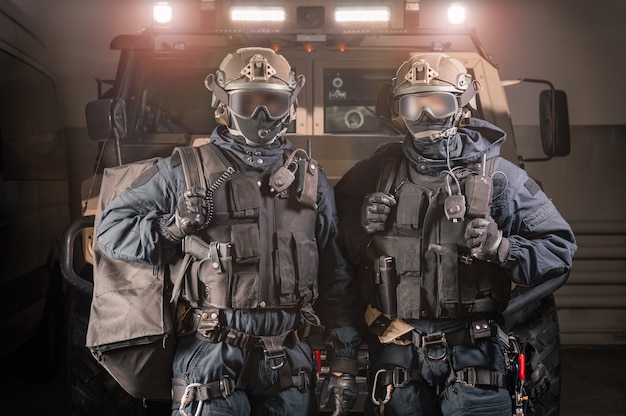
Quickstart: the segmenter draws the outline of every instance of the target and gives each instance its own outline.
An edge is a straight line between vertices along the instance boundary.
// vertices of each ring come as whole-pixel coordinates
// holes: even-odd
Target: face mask
[[[417,121],[413,121],[405,119],[404,120],[406,126],[413,136],[414,140],[426,143],[434,143],[441,140],[441,133],[447,129],[447,120],[433,120],[428,117],[424,117]]]
[[[231,114],[233,127],[231,129],[234,134],[243,136],[250,145],[264,145],[272,142],[284,129],[282,120],[274,120],[269,117],[265,109],[261,107],[252,118],[242,118],[234,114]]]
[[[462,143],[460,135],[457,134],[450,137],[447,137],[437,141],[423,140],[412,139],[413,147],[419,155],[429,159],[442,160],[449,158],[455,158],[460,156],[462,151]]]

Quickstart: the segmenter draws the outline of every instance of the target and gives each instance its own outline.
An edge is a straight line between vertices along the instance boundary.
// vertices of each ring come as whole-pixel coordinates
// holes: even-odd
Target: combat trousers
[[[365,415],[379,415],[382,409],[384,416],[402,415],[410,416],[510,416],[512,412],[512,401],[507,389],[493,385],[480,385],[470,386],[455,379],[455,373],[468,367],[481,368],[506,375],[504,352],[502,345],[490,340],[481,340],[474,343],[447,347],[443,359],[431,359],[424,353],[424,349],[412,345],[381,344],[375,336],[368,340],[372,377],[380,369],[404,368],[413,370],[419,373],[410,380],[403,376],[404,386],[393,388],[387,402],[383,404],[388,391],[377,379],[375,398],[378,404],[374,404],[371,399],[366,400]],[[436,324],[431,325],[420,322],[414,326],[423,325],[424,332],[429,333],[440,329]],[[431,351],[430,355],[439,358],[445,351]]]
[[[286,347],[285,355],[293,377],[307,377],[307,383],[276,390],[276,386],[280,384],[278,371],[272,369],[267,360],[262,347],[239,348],[222,341],[218,342],[210,342],[195,333],[179,339],[173,365],[173,379],[184,380],[187,386],[193,383],[204,384],[212,383],[227,377],[241,386],[230,391],[227,397],[216,397],[201,403],[195,400],[183,409],[186,413],[196,415],[197,409],[202,406],[198,415],[208,416],[245,415],[274,415],[307,416],[317,414],[317,403],[315,393],[315,384],[312,377],[313,372],[312,351],[308,343],[302,340],[293,346]],[[181,397],[174,397],[174,408],[171,416],[180,416],[178,407]],[[240,326],[239,330],[250,330],[252,326],[239,324],[231,321],[229,325]],[[271,334],[281,333],[280,328],[272,328]]]

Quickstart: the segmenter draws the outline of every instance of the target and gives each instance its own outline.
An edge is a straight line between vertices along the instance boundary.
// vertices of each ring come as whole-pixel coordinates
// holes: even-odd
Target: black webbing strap
[[[506,344],[503,336],[504,332],[495,322],[485,319],[471,321],[469,327],[457,331],[439,332],[425,334],[417,330],[414,330],[400,337],[402,339],[409,339],[417,347],[423,347],[427,345],[440,343],[450,346],[455,346],[469,344],[479,340],[485,340],[489,339]]]
[[[235,347],[240,348],[260,347],[267,349],[267,344],[272,345],[272,351],[275,352],[276,345],[280,344],[280,348],[285,347],[293,347],[300,342],[300,337],[296,329],[291,330],[279,335],[271,336],[258,336],[237,330],[224,326],[218,326],[213,329],[205,331],[197,332],[199,338],[211,342],[225,342]],[[199,323],[202,318],[202,313],[193,313],[194,327],[198,327]]]
[[[172,387],[173,403],[176,407],[180,406],[181,399],[189,389],[189,396],[186,402],[201,401],[206,401],[218,398],[226,398],[230,396],[234,390],[236,385],[235,381],[226,375],[218,380],[205,384],[194,386],[188,389],[189,385],[182,379],[174,379],[172,383]]]
[[[378,370],[376,378],[376,384],[383,386],[391,385],[395,388],[407,386],[406,385],[411,382],[418,382],[422,380],[421,370],[418,368],[413,368],[395,367],[391,369],[384,369]]]
[[[174,148],[172,155],[172,165],[174,166],[180,161],[183,167],[187,188],[196,187],[208,190],[211,184],[207,182],[207,178],[214,174],[220,174],[233,167],[215,145],[209,143],[201,146],[186,146]]]
[[[474,367],[468,367],[456,372],[456,382],[461,383],[467,387],[472,387],[484,385],[487,386],[496,386],[505,389],[507,388],[506,375],[497,371],[492,371],[487,369]]]
[[[381,169],[379,177],[377,182],[376,191],[388,194],[391,189],[401,165],[402,158],[398,150],[401,146],[394,144],[382,145],[389,148],[389,150],[385,149],[380,151],[385,151],[388,153]],[[396,148],[390,146],[398,146]]]
[[[206,180],[199,154],[198,148],[193,146],[186,146],[184,147],[176,147],[172,152],[173,162],[178,156],[182,164],[186,182],[188,189],[194,187],[205,189],[207,188]]]

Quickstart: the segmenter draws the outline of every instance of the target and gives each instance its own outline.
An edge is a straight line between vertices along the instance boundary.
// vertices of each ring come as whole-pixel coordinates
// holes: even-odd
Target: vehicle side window
[[[1,50],[0,52],[0,120],[2,143],[2,173],[5,180],[65,180],[67,176],[66,150],[59,120],[59,112],[54,83],[48,76],[21,60]]]
[[[339,69],[327,68],[324,72],[324,132],[337,134],[366,133],[375,133],[394,134],[393,129],[375,114],[375,110],[378,92],[382,84],[391,80],[395,74],[395,69],[357,69],[343,68]]]
[[[214,68],[183,69],[179,68],[161,67],[155,65],[147,74],[142,93],[140,114],[137,126],[137,131],[145,133],[174,133],[209,134],[216,125],[214,114],[215,109],[211,105],[212,94],[204,87],[204,80],[208,73],[216,72]]]

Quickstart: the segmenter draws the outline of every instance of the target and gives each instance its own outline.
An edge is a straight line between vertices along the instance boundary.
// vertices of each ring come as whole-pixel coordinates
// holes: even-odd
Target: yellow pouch
[[[395,318],[379,338],[380,342],[384,344],[391,343],[399,345],[408,345],[412,342],[408,340],[397,339],[401,336],[413,330],[414,328],[403,320],[399,318]],[[365,320],[368,326],[372,324],[382,313],[382,312],[370,305],[368,305],[365,314]]]

